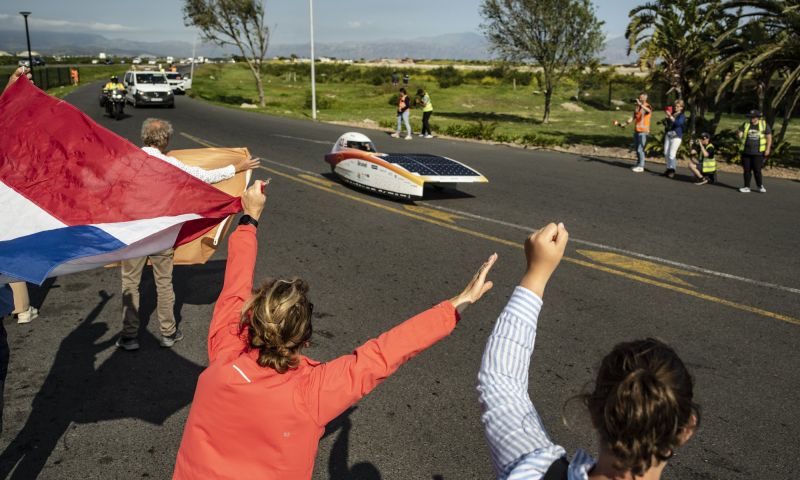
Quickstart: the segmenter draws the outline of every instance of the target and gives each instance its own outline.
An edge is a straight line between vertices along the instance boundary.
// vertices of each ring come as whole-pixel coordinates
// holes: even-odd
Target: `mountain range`
[[[316,56],[357,59],[402,58],[475,60],[485,60],[493,58],[486,39],[478,33],[468,32],[398,40],[319,42],[315,44]],[[32,49],[46,55],[96,55],[101,52],[113,55],[130,56],[142,55],[188,57],[192,55],[192,43],[181,41],[137,41],[117,38],[111,39],[98,34],[38,31],[31,36]],[[632,63],[635,57],[627,57],[627,41],[622,37],[608,38],[600,57],[604,63],[615,64]],[[0,50],[15,52],[27,50],[25,36],[17,31],[0,31]],[[269,47],[268,56],[288,56],[295,54],[301,57],[308,57],[310,45],[306,44],[276,44]],[[208,57],[220,57],[239,52],[229,47],[221,48],[212,44],[202,44],[197,46],[196,54]]]

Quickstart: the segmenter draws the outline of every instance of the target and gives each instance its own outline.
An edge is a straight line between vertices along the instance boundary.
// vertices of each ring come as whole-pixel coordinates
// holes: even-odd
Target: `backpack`
[[[561,457],[552,463],[543,477],[542,480],[568,480],[568,471],[569,463],[565,457]]]

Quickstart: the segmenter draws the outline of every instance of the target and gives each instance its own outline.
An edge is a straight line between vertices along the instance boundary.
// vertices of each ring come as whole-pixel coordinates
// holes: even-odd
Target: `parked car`
[[[46,64],[44,60],[40,57],[38,56],[34,56],[33,58],[32,56],[33,66],[43,66]],[[18,66],[22,66],[29,67],[29,59],[25,59],[19,60],[18,65]]]
[[[137,64],[137,65],[142,63],[142,59],[138,57],[135,58],[134,57],[131,63],[133,64]]]
[[[172,89],[164,72],[149,70],[147,71],[128,71],[123,78],[123,82],[127,89],[126,100],[135,107],[146,105],[165,105],[173,109],[175,105],[175,99]]]

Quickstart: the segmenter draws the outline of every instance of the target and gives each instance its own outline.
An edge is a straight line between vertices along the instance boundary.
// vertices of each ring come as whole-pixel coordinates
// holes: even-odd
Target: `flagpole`
[[[314,43],[314,34],[313,11],[313,0],[309,0],[309,11],[310,33],[310,44],[311,66],[310,74],[311,76],[312,114],[312,119],[316,119],[317,114],[316,103],[315,78],[315,66]]]

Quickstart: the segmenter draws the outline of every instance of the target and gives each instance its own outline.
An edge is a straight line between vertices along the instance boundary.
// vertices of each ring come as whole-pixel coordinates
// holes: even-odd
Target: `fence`
[[[34,67],[33,74],[33,82],[43,90],[54,87],[71,85],[70,72],[70,67],[59,67]],[[2,84],[4,85],[9,77],[16,67],[11,67],[0,70],[0,78],[3,79]]]

